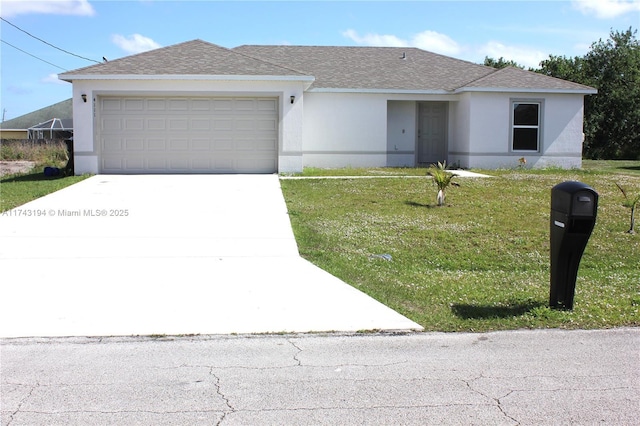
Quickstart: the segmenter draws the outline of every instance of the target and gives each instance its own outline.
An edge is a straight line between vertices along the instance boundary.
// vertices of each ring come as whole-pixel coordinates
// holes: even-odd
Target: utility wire
[[[0,39],[1,42],[22,52],[32,57],[48,64],[65,71],[69,71],[68,70],[52,63],[38,57],[15,46],[5,41]]]
[[[0,19],[10,25],[26,34],[35,39],[56,49],[68,54],[82,59],[100,64],[101,62],[81,56],[68,51],[58,47],[42,39],[35,36],[12,23],[1,17]]]

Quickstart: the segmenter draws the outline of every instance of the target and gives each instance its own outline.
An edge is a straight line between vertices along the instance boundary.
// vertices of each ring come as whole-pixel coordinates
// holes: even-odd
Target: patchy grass
[[[0,178],[0,212],[9,210],[78,182],[89,176],[65,176],[50,177],[44,176],[43,171],[45,166],[64,168],[69,160],[65,141],[49,141],[45,143],[24,140],[3,141],[0,145],[0,160],[7,161],[17,161],[22,160],[35,162],[35,168],[29,172],[4,176]]]
[[[435,207],[435,188],[429,179],[369,179],[281,180],[282,186],[301,254],[312,262],[422,325],[427,330],[450,331],[479,331],[526,328],[599,328],[640,325],[640,235],[628,235],[628,210],[623,207],[623,197],[616,186],[616,182],[635,192],[640,191],[640,175],[617,168],[615,172],[587,166],[587,170],[519,170],[479,171],[495,176],[491,178],[458,178],[461,187],[449,190],[446,207]],[[578,276],[574,311],[549,310],[549,216],[551,187],[566,180],[579,180],[592,186],[600,195],[596,227],[583,257]],[[382,169],[391,174],[397,169]],[[376,173],[374,168],[362,174]]]
[[[7,140],[0,143],[0,160],[7,161],[13,161],[22,160],[33,161],[36,163],[36,167],[45,166],[57,167],[62,168],[67,164],[68,156],[66,145],[63,141],[59,140],[49,141],[45,143],[41,142],[25,140]]]
[[[587,171],[604,172],[626,174],[631,174],[640,175],[640,161],[624,160],[583,160],[583,169]]]

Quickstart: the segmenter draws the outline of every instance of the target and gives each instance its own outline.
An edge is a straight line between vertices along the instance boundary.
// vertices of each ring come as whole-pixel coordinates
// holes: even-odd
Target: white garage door
[[[221,98],[99,97],[99,116],[100,172],[106,173],[272,173],[277,171],[278,136],[278,103],[276,98]]]

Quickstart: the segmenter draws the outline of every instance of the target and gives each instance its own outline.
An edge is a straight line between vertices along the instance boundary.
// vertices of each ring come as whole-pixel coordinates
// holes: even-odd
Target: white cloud
[[[41,80],[42,83],[54,84],[67,85],[68,83],[59,79],[57,74],[53,73],[54,74],[50,74],[43,78]]]
[[[530,48],[519,46],[508,46],[496,41],[490,41],[479,48],[479,52],[483,57],[486,56],[496,59],[502,57],[506,60],[512,60],[527,67],[537,68],[542,60],[547,59],[548,55],[541,51]]]
[[[91,16],[95,15],[95,11],[90,3],[86,0],[0,0],[0,15],[4,17],[11,17],[26,14],[41,14],[64,15],[68,15]]]
[[[162,46],[150,38],[143,36],[139,34],[134,34],[127,37],[122,35],[116,34],[112,36],[112,42],[125,51],[132,54],[144,52],[150,50],[156,49]]]
[[[640,0],[573,0],[572,3],[573,7],[586,15],[592,14],[601,19],[606,19],[613,18],[632,12],[640,12]]]
[[[349,29],[341,34],[360,45],[392,47],[415,47],[437,53],[448,55],[452,55],[459,54],[462,49],[455,41],[448,36],[437,32],[428,30],[414,35],[408,40],[403,39],[393,35],[384,35],[371,33],[360,36],[356,31]]]
[[[425,31],[415,35],[412,39],[412,45],[422,49],[447,55],[455,55],[461,52],[461,47],[452,39],[449,36],[432,31]]]
[[[361,36],[354,30],[350,29],[343,32],[342,35],[361,45],[384,47],[408,47],[409,45],[407,42],[393,35],[367,34]]]

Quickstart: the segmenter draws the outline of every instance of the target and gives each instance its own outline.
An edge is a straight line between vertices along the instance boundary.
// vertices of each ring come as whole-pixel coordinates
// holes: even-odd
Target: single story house
[[[414,48],[244,45],[230,50],[198,39],[60,74],[59,79],[73,83],[75,173],[253,173],[300,172],[305,166],[326,167],[418,166],[443,161],[466,168],[516,167],[520,158],[525,157],[529,166],[581,167],[584,95],[597,93],[590,87],[514,68],[496,69]]]
[[[72,99],[68,99],[57,103],[6,121],[0,123],[0,139],[6,140],[47,139],[64,139],[72,137],[73,133],[73,122]]]

